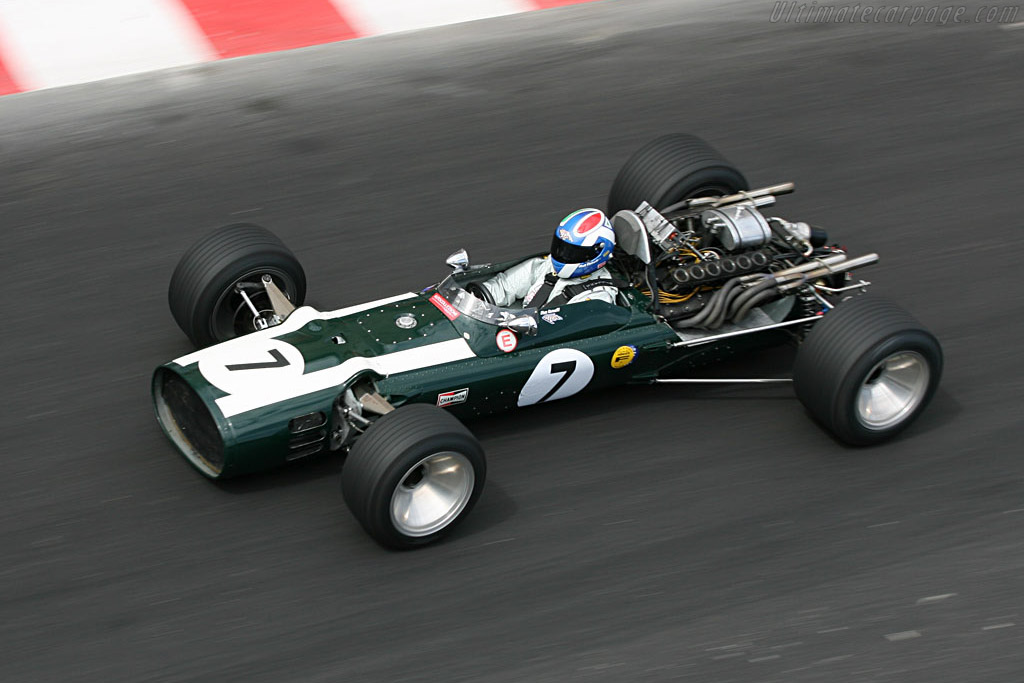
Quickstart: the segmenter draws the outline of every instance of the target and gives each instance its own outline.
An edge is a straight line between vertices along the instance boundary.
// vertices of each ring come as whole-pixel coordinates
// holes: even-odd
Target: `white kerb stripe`
[[[264,391],[252,391],[237,395],[228,395],[215,401],[226,418],[293,398],[342,385],[358,373],[369,370],[384,376],[416,370],[476,357],[464,338],[452,340],[371,358],[360,357],[350,358],[339,365],[296,377],[294,381],[275,382],[264,386]]]
[[[412,30],[517,13],[535,9],[527,0],[392,0],[385,2],[378,0],[331,0],[341,14],[350,19],[356,28],[364,34],[378,34]]]
[[[203,33],[183,5],[176,0],[0,0],[0,38],[4,45],[5,62],[16,80],[26,89],[38,89],[90,81],[211,60],[217,56]]]

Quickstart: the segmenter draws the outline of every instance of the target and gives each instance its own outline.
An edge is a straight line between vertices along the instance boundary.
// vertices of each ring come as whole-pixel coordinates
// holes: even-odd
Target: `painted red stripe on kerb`
[[[17,84],[5,66],[2,57],[0,57],[0,95],[7,95],[22,92],[23,89]]]
[[[226,58],[291,49],[350,39],[360,35],[338,12],[329,0],[182,0],[221,57]]]
[[[535,9],[546,9],[563,6],[577,4],[582,4],[586,2],[591,2],[594,0],[529,0]]]

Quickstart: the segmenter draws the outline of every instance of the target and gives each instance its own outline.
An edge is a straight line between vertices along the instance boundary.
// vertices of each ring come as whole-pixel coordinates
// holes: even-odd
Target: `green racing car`
[[[798,344],[791,382],[810,415],[844,443],[875,444],[898,434],[923,410],[936,390],[942,370],[942,350],[936,338],[900,307],[865,292],[869,284],[851,273],[878,260],[875,253],[852,257],[829,241],[823,229],[764,214],[793,183],[749,190],[742,174],[699,137],[677,134],[660,137],[638,150],[622,167],[612,186],[607,207],[615,237],[615,254],[608,266],[617,290],[615,303],[593,300],[554,306],[497,306],[482,283],[524,260],[473,266],[462,250],[448,258],[449,275],[423,289],[332,311],[303,306],[307,282],[300,263],[275,235],[253,224],[228,225],[206,235],[184,253],[170,281],[169,302],[173,317],[198,350],[156,368],[151,385],[157,419],[172,443],[196,469],[211,479],[232,477],[331,452],[347,453],[342,474],[343,497],[354,516],[377,542],[392,548],[414,548],[444,537],[469,513],[483,489],[487,469],[483,448],[461,421],[622,384],[688,382],[686,372],[717,360],[787,341]]]

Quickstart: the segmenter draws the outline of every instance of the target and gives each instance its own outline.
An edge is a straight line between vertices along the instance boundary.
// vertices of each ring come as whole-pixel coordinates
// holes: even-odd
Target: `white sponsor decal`
[[[551,351],[542,358],[531,374],[520,392],[517,402],[519,407],[565,398],[573,395],[584,389],[588,385],[594,374],[594,365],[592,360],[585,354],[575,349],[563,348]]]
[[[438,395],[436,406],[443,407],[456,404],[464,403],[468,400],[469,387],[458,390],[445,392]]]
[[[563,318],[555,312],[547,312],[542,314],[542,318],[545,322],[550,324],[554,324],[559,321],[563,320]]]

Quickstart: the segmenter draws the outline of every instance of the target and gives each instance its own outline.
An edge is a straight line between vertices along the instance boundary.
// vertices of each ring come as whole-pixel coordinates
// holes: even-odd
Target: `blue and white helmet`
[[[596,209],[586,208],[575,211],[564,218],[556,229],[552,244],[550,258],[554,272],[561,278],[576,278],[593,273],[605,265],[611,257],[615,244],[615,235],[610,222],[603,212]]]

